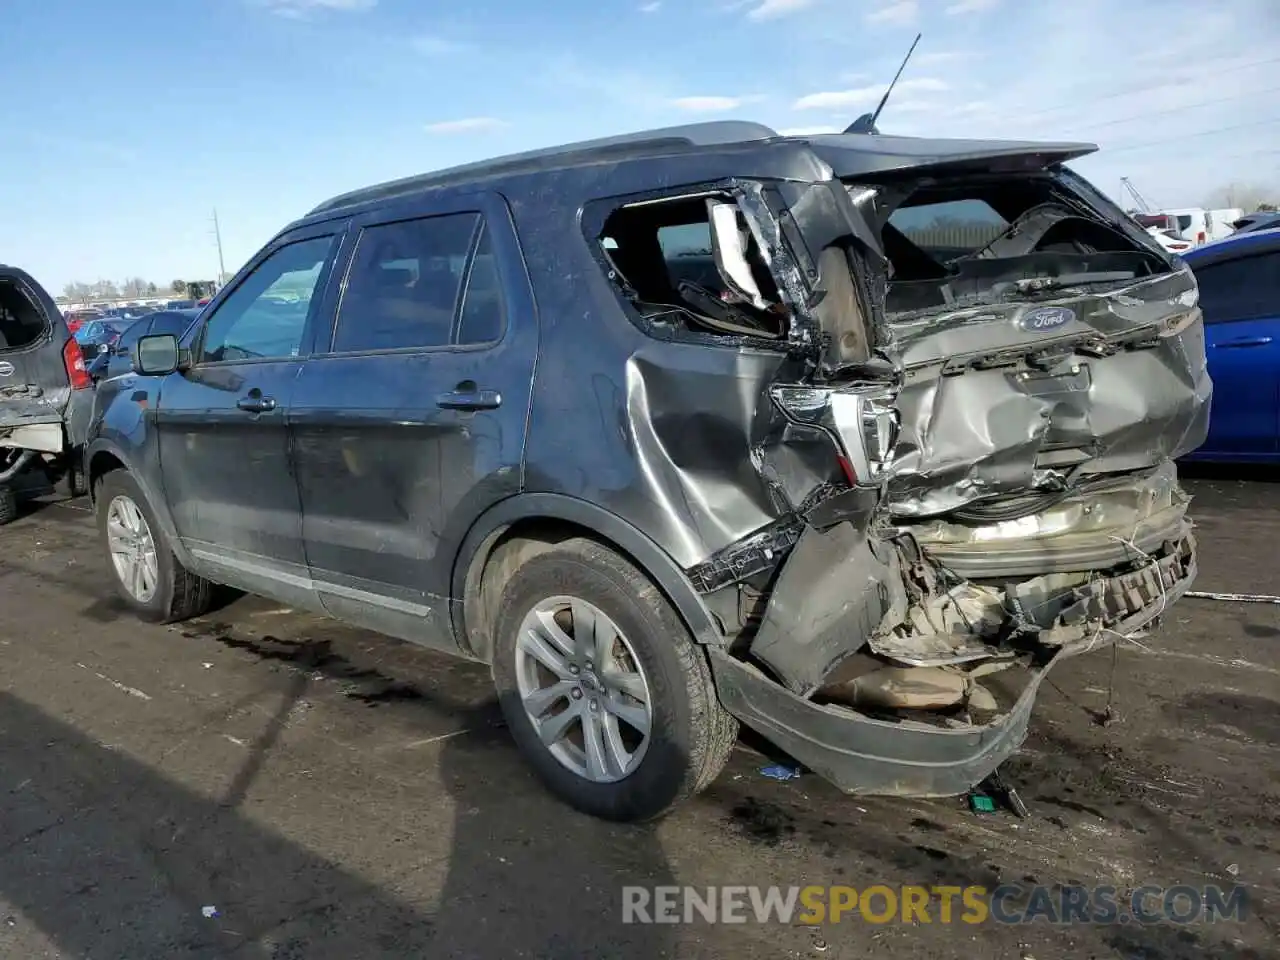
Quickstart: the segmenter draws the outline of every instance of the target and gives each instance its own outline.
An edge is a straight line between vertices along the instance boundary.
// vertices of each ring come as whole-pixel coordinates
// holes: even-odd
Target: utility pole
[[[225,276],[225,269],[219,224],[216,207],[213,212],[213,219],[214,233],[217,246],[219,263],[219,272],[216,282],[219,289],[223,283]]]

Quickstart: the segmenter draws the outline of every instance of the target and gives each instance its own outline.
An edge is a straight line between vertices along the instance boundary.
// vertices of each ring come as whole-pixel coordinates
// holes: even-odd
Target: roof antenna
[[[875,125],[905,67],[921,38],[922,34],[918,33],[891,82],[885,92],[874,112],[862,115],[843,132],[846,134],[880,134]]]

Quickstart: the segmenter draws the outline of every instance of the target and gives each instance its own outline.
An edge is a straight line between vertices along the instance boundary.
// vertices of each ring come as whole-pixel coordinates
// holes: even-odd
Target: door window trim
[[[329,330],[327,349],[315,353],[328,357],[351,357],[422,354],[458,349],[463,346],[452,343],[339,351],[334,348],[342,318],[342,309],[351,281],[351,272],[356,263],[360,245],[367,231],[384,226],[463,215],[475,215],[476,223],[468,240],[462,276],[455,296],[450,327],[450,341],[454,337],[463,302],[478,239],[484,232],[487,217],[478,203],[473,206],[448,210],[396,215],[358,223],[352,239],[350,253],[346,259]]]
[[[1244,262],[1266,258],[1273,258],[1280,261],[1280,247],[1269,247],[1259,250],[1251,250],[1232,257],[1221,257],[1200,265],[1199,271],[1203,272]],[[1229,316],[1219,319],[1212,319],[1206,314],[1204,318],[1205,327],[1217,326],[1271,319],[1277,316],[1277,312],[1263,308],[1261,312],[1237,316]],[[1194,262],[1191,271],[1196,274]]]
[[[280,236],[265,247],[218,295],[206,308],[207,314],[203,313],[196,320],[197,333],[189,343],[192,360],[192,369],[203,369],[250,364],[274,363],[303,360],[314,354],[314,337],[319,316],[323,314],[329,300],[329,288],[344,251],[348,222],[327,223],[305,230]],[[287,357],[258,357],[211,361],[201,360],[208,326],[224,305],[265,262],[281,250],[296,244],[326,238],[330,239],[330,247],[311,297],[297,355]]]
[[[328,329],[318,328],[310,358],[354,358],[370,356],[405,356],[453,352],[477,352],[498,349],[516,333],[517,317],[527,317],[528,322],[537,327],[537,306],[519,236],[507,201],[500,192],[481,190],[443,196],[415,197],[393,202],[352,218],[348,226],[339,267],[335,268],[333,282],[333,308],[327,311]],[[472,343],[454,343],[425,347],[408,347],[363,351],[334,352],[332,348],[336,336],[341,300],[345,294],[358,242],[363,229],[406,221],[427,219],[453,214],[479,214],[480,224],[468,249],[467,272],[463,280],[468,286],[478,239],[488,235],[497,264],[503,307],[503,324],[500,336],[495,340]],[[455,305],[455,326],[460,318],[462,302],[461,297]]]

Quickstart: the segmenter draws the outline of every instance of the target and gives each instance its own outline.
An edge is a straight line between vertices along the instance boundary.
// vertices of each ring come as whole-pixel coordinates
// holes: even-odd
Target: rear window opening
[[[48,328],[48,320],[44,313],[19,285],[10,280],[0,280],[0,351],[16,350],[31,346],[44,336]]]
[[[621,294],[649,324],[669,330],[755,337],[776,340],[786,338],[789,317],[772,275],[741,212],[729,197],[706,194],[640,203],[621,207],[608,216],[598,241]],[[716,215],[718,224],[736,225],[738,244],[731,249],[715,249],[711,220]],[[724,228],[717,235],[726,236]]]
[[[964,178],[920,185],[892,210],[881,234],[892,272],[885,309],[892,319],[906,319],[918,313],[1031,298],[1042,292],[1123,284],[1170,270],[1167,260],[1091,207],[1097,207],[1095,198],[1081,196],[1067,176],[1058,174]],[[1116,221],[1125,218],[1116,208]]]

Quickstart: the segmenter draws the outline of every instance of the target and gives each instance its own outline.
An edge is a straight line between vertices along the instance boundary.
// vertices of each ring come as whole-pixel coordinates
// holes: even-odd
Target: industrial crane
[[[1128,177],[1121,177],[1121,183],[1137,204],[1138,208],[1141,213],[1148,214],[1153,210],[1144,197],[1132,183]]]

